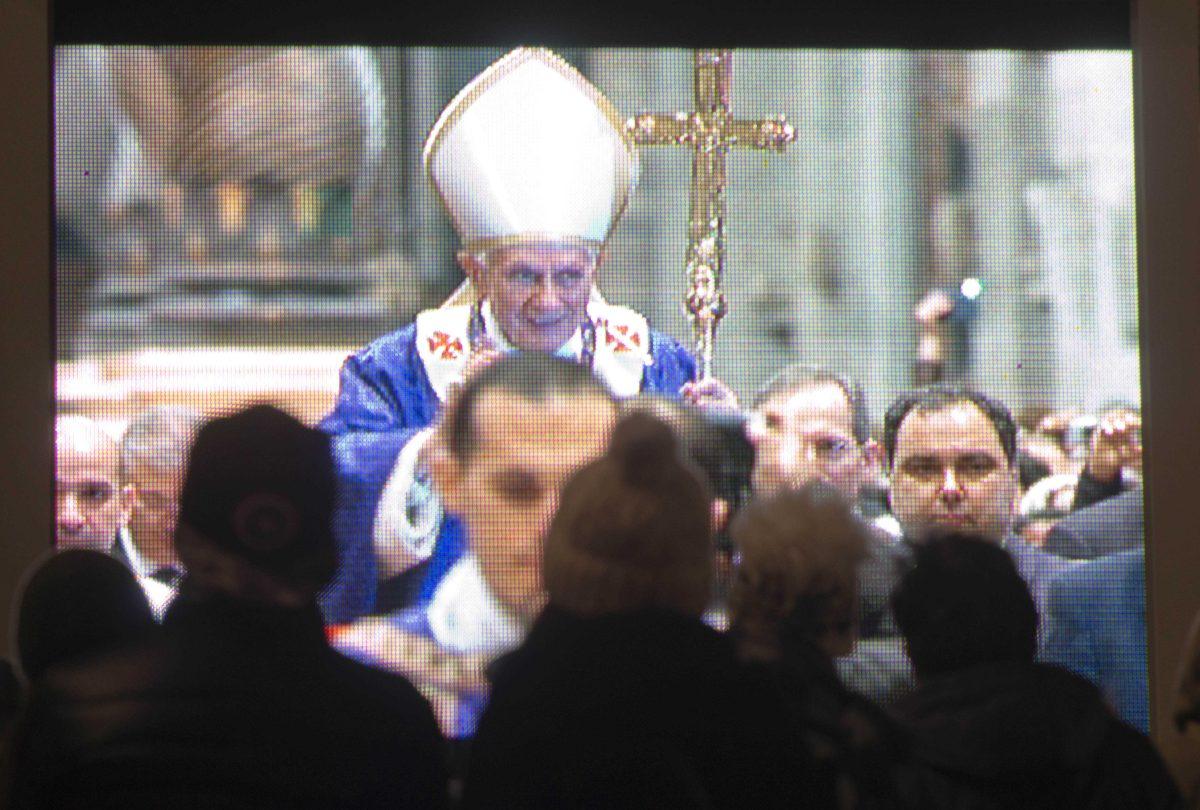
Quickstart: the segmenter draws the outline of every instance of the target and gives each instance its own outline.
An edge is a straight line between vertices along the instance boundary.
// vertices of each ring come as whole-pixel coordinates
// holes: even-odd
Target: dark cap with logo
[[[225,417],[213,419],[200,428],[193,445],[181,496],[179,522],[217,547],[246,560],[256,568],[289,583],[319,589],[334,575],[337,554],[330,527],[335,497],[335,481],[329,437],[270,405],[257,405]]]

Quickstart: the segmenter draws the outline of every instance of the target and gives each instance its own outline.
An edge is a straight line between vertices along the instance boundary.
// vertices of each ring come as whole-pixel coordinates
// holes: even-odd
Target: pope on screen
[[[377,611],[378,583],[426,563],[416,602],[426,602],[465,549],[461,523],[443,512],[431,483],[424,452],[437,417],[464,379],[505,353],[527,351],[559,356],[587,365],[616,397],[651,391],[684,396],[702,405],[737,405],[732,392],[717,379],[695,382],[696,361],[678,341],[653,329],[638,312],[606,302],[594,283],[604,247],[636,184],[639,167],[637,151],[613,105],[575,69],[546,49],[518,48],[494,63],[463,88],[441,114],[425,142],[423,162],[462,241],[456,258],[468,278],[442,307],[420,313],[415,322],[380,338],[347,359],[341,372],[339,399],[320,426],[332,435],[340,488],[335,528],[340,550],[339,574],[321,600],[328,621],[341,623]]]

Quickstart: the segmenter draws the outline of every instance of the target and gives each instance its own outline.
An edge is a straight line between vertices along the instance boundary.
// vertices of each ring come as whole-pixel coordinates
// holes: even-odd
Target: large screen
[[[762,432],[795,416],[787,397],[765,385],[794,363],[817,364],[862,386],[868,436],[851,436],[869,462],[853,496],[884,542],[906,542],[887,495],[897,474],[884,440],[884,413],[898,396],[927,383],[966,384],[1005,404],[1020,428],[1014,464],[1022,478],[1006,536],[1066,560],[1085,555],[1053,546],[1052,529],[1080,503],[1080,484],[1137,492],[1141,461],[1131,53],[1127,51],[950,51],[838,49],[735,49],[724,56],[728,117],[789,132],[770,149],[746,136],[722,142],[723,182],[702,182],[703,135],[633,143],[641,114],[681,130],[707,105],[693,50],[578,48],[555,50],[597,111],[593,129],[611,126],[620,159],[571,177],[547,170],[544,183],[576,183],[567,215],[607,193],[608,219],[587,236],[600,245],[588,313],[605,312],[602,347],[644,334],[695,354],[698,231],[697,200],[721,199],[719,285],[725,301],[712,344],[711,373],[734,394],[758,456],[744,486],[765,488],[798,473],[765,467],[786,442]],[[64,436],[98,428],[131,452],[157,445],[172,464],[122,464],[59,475],[59,511],[70,500],[71,526],[59,520],[58,544],[121,548],[146,572],[172,564],[169,539],[188,424],[241,403],[268,400],[334,433],[345,358],[416,322],[414,354],[431,380],[420,408],[435,413],[444,397],[435,363],[456,358],[455,338],[452,311],[517,344],[498,307],[475,308],[464,294],[463,248],[520,206],[530,177],[574,150],[597,166],[564,106],[561,120],[527,121],[537,110],[513,103],[455,142],[470,121],[461,92],[507,53],[504,48],[269,47],[154,47],[70,45],[54,51],[57,411]],[[530,619],[514,606],[541,588],[535,574],[481,562],[470,515],[451,515],[405,437],[388,458],[375,489],[338,528],[344,566],[322,602],[332,642],[348,655],[405,675],[427,694],[449,736],[469,736],[487,695],[486,665],[518,644]],[[842,670],[852,680],[904,653],[879,631]],[[448,168],[436,168],[443,142],[460,144]],[[147,582],[148,594],[164,610],[173,593]],[[722,627],[723,607],[717,593],[707,619]],[[1139,716],[1145,724],[1144,650]],[[545,149],[531,158],[521,137]]]

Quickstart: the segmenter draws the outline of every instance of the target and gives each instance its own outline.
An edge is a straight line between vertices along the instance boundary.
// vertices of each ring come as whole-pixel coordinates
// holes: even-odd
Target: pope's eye
[[[538,274],[530,268],[524,267],[516,267],[509,270],[506,277],[512,282],[524,284],[532,284],[537,282],[538,278]]]

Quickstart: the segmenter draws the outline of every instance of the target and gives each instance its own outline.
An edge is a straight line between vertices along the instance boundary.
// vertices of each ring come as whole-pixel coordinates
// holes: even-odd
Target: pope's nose
[[[527,301],[527,307],[537,314],[544,314],[557,312],[562,307],[562,300],[553,284],[548,282],[540,282]]]

